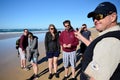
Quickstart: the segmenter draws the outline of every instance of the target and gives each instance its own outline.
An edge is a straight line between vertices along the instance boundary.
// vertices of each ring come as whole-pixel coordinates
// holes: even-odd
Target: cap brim
[[[86,16],[89,18],[94,16],[95,14],[95,12],[91,12]]]

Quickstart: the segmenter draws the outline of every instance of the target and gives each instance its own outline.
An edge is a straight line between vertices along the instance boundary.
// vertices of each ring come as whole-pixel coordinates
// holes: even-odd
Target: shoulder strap
[[[93,41],[92,42],[87,48],[84,54],[84,57],[82,61],[82,67],[81,68],[83,72],[91,61],[92,61],[93,53],[94,48],[97,43],[104,38],[109,37],[114,37],[120,40],[120,31],[111,31],[113,32],[109,32],[101,36],[100,36]]]

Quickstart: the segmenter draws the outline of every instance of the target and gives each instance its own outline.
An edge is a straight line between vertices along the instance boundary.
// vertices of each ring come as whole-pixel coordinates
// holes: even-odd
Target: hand
[[[23,50],[23,53],[26,54],[28,52],[25,50]]]
[[[25,53],[25,51],[22,52]]]
[[[63,47],[66,48],[68,46],[65,44],[63,44]]]
[[[70,48],[71,48],[71,44],[68,44],[67,47]]]
[[[52,34],[52,40],[56,39],[55,38],[55,34],[54,33],[50,33]]]
[[[92,77],[90,77],[90,80],[96,80]]]
[[[81,35],[79,32],[79,31],[75,32],[74,33],[76,38],[80,39],[79,36],[80,35]]]
[[[80,28],[79,28],[77,32],[80,33],[81,31],[82,29],[83,31],[83,26]]]

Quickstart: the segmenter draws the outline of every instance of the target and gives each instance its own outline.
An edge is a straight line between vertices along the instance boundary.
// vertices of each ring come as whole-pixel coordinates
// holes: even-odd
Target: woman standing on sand
[[[49,30],[46,34],[45,39],[45,43],[46,55],[48,59],[48,63],[49,71],[50,75],[49,73],[48,79],[51,79],[53,76],[52,72],[52,68],[54,68],[54,71],[56,78],[59,78],[59,74],[57,72],[57,62],[60,51],[59,38],[59,32],[58,34],[57,30],[53,24],[50,24],[49,26]]]
[[[30,70],[26,67],[26,57],[27,59],[26,55],[27,57],[27,53],[26,49],[28,45],[28,31],[29,33],[28,29],[24,29],[23,35],[20,37],[19,49],[20,57],[21,61],[20,59],[21,63],[21,69],[28,70],[26,71]]]
[[[38,50],[38,37],[33,35],[30,31],[29,33],[28,36],[28,40],[29,46],[28,44],[29,52],[29,60],[31,63],[33,67],[34,74],[33,76],[36,80],[38,77],[38,63],[37,65],[39,53]]]

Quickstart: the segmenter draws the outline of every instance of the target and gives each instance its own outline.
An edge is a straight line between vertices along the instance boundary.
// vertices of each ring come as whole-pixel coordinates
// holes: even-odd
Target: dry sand
[[[14,35],[10,34],[10,35],[5,36],[7,37],[0,36],[0,40],[1,38],[0,43],[0,80],[25,80],[30,77],[32,76],[33,72],[32,67],[31,70],[27,71],[22,70],[20,67],[20,60],[17,56],[15,46],[15,40],[18,38],[14,38],[12,37],[16,37],[20,35],[21,34]],[[45,56],[45,52],[44,43],[45,42],[41,41],[39,43],[39,52],[40,54],[38,64],[39,69],[38,73],[39,75],[39,79],[37,80],[48,80],[48,74],[49,76],[48,69],[48,64],[47,60]],[[60,75],[60,79],[59,77],[58,79],[54,77],[50,80],[62,80],[62,79],[64,76],[64,68],[62,62],[62,54],[60,54],[60,56],[58,60],[58,71]],[[80,57],[81,56],[77,55],[78,59],[77,63],[76,74],[77,79],[79,80],[79,76],[80,64],[79,66],[80,62]],[[95,38],[97,35],[97,33],[95,29],[90,29],[92,32],[92,38]],[[70,77],[71,79],[71,69],[69,73],[70,75],[69,79]],[[31,63],[27,62],[27,66],[28,65]],[[8,38],[10,39],[7,39]]]

